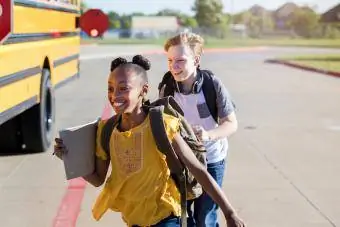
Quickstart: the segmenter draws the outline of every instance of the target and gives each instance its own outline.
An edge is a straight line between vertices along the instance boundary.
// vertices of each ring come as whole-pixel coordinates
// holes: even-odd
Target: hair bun
[[[111,72],[119,66],[123,64],[126,64],[127,62],[127,60],[125,58],[119,57],[115,59],[111,62]]]
[[[132,60],[132,63],[135,64],[136,64],[140,66],[145,70],[147,71],[148,70],[151,68],[151,64],[149,60],[141,55],[135,55]]]

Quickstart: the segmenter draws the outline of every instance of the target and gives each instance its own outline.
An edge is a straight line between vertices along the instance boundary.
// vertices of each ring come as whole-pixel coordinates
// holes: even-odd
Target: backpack
[[[190,147],[197,158],[205,167],[207,167],[205,149],[203,143],[198,140],[191,127],[184,118],[182,110],[172,96],[166,96],[168,97],[161,98],[151,103],[150,102],[146,102],[143,107],[148,114],[150,120],[151,130],[155,140],[158,150],[163,153],[166,157],[167,164],[170,170],[171,176],[175,183],[181,195],[181,208],[182,212],[181,217],[182,227],[187,227],[186,211],[187,205],[187,200],[198,198],[203,192],[202,187],[179,159],[176,154],[167,136],[163,119],[163,113],[179,118],[180,122],[179,130],[180,134],[184,140]],[[114,129],[120,122],[120,116],[113,116],[107,121],[103,127],[101,135],[101,143],[102,147],[107,154],[110,155],[110,148],[109,143],[112,132]]]
[[[217,106],[216,102],[217,98],[216,92],[213,80],[214,80],[214,74],[209,70],[205,70],[197,69],[198,74],[197,72],[198,79],[195,83],[193,87],[193,92],[198,92],[202,89],[209,111],[215,121],[218,122],[218,113]],[[163,78],[158,87],[159,92],[163,89],[164,93],[163,96],[174,96],[174,92],[179,89],[177,89],[176,83],[170,71],[168,71],[163,77]]]

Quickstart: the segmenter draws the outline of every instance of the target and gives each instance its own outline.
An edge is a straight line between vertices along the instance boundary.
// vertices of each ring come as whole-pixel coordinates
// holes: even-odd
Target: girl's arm
[[[89,175],[83,177],[83,179],[84,179],[91,184],[96,187],[100,187],[105,181],[110,161],[109,159],[105,160],[96,157],[95,164],[95,169],[93,173]]]
[[[228,225],[231,220],[231,226],[245,226],[242,220],[237,217],[236,212],[229,202],[226,196],[222,190],[212,177],[208,172],[206,168],[200,163],[190,148],[182,138],[178,132],[173,139],[172,145],[175,151],[179,158],[194,176],[199,183],[203,186],[204,191],[206,191],[209,195],[221,208],[228,223]]]

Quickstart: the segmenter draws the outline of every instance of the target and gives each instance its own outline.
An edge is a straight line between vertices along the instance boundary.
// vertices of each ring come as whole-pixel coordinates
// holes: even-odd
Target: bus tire
[[[49,69],[43,69],[42,73],[40,91],[40,103],[36,105],[29,110],[23,114],[22,119],[23,143],[23,149],[29,152],[43,152],[48,150],[51,145],[53,141],[54,136],[55,112],[55,105],[54,90],[51,81],[51,77]]]

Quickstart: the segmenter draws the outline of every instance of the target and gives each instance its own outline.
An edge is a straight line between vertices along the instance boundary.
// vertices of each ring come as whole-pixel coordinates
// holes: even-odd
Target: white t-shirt
[[[174,97],[183,110],[185,119],[187,120],[189,124],[194,125],[199,125],[203,127],[207,131],[218,127],[218,125],[210,113],[207,105],[205,99],[202,89],[199,93],[186,95],[176,92],[174,93]],[[204,144],[207,151],[207,164],[214,163],[221,161],[226,158],[227,154],[228,146],[228,142],[227,138],[223,139],[208,141],[204,141]]]

